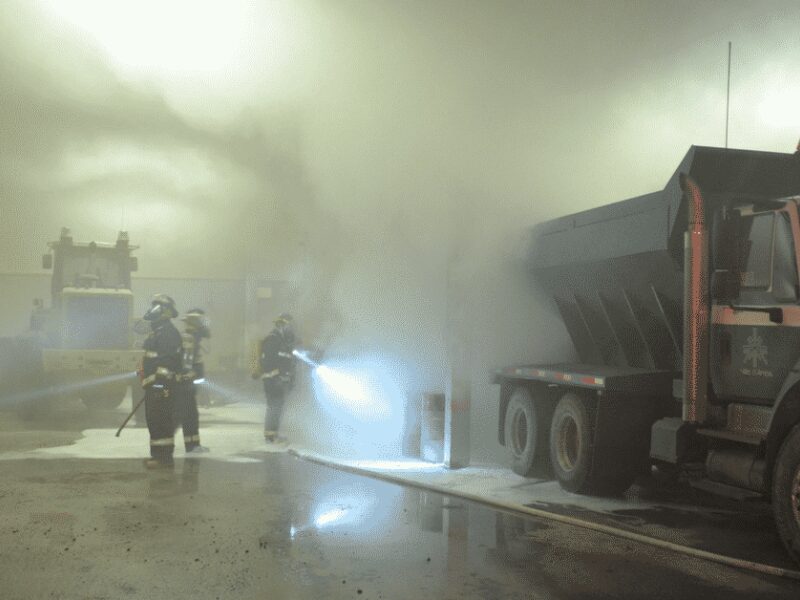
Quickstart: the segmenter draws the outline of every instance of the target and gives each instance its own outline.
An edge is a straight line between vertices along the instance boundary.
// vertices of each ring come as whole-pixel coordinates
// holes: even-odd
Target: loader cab
[[[800,358],[800,277],[798,273],[800,238],[800,222],[798,218],[798,198],[730,204],[720,209],[712,219],[712,272],[710,289],[712,310],[711,353],[711,370],[714,393],[717,398],[768,405],[773,404],[791,369]]]
[[[133,343],[131,324],[133,317],[133,296],[131,290],[131,273],[137,269],[137,260],[130,254],[139,247],[130,245],[127,232],[121,230],[115,243],[89,242],[74,242],[69,228],[63,228],[59,240],[49,243],[50,252],[43,257],[43,267],[52,269],[51,289],[52,293],[52,310],[48,312],[49,322],[45,326],[55,347],[74,350],[129,349]]]

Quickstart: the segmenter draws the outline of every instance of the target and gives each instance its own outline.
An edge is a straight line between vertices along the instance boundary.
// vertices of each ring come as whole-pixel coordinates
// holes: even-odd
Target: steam
[[[229,66],[181,72],[170,54],[168,72],[156,72],[159,60],[132,71],[96,37],[45,10],[19,0],[0,6],[0,131],[0,272],[36,272],[36,258],[62,225],[70,225],[78,239],[113,239],[122,223],[137,244],[141,275],[160,277],[261,277],[289,281],[302,336],[325,348],[331,360],[385,365],[398,376],[404,402],[416,403],[423,391],[442,391],[453,363],[471,374],[473,389],[473,437],[479,457],[495,457],[496,391],[488,381],[492,367],[570,356],[562,327],[529,285],[522,258],[525,228],[540,220],[661,188],[689,144],[721,144],[726,41],[734,39],[734,97],[731,141],[735,146],[790,151],[798,133],[758,117],[764,94],[795,95],[775,73],[797,71],[799,41],[789,27],[762,18],[764,10],[748,3],[725,3],[725,11],[685,5],[535,2],[307,2],[235,3],[235,14],[245,11],[251,24],[236,34],[238,53]],[[158,40],[165,54],[172,51],[162,26]],[[788,2],[781,7],[782,21],[798,7]],[[315,407],[298,406],[297,424]],[[283,36],[268,37],[277,22],[284,26]],[[272,62],[281,39],[285,45],[279,63]]]

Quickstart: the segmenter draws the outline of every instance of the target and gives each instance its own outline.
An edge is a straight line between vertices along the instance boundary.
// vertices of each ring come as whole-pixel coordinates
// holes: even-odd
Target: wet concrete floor
[[[483,598],[799,598],[800,583],[752,574],[568,526],[496,512],[478,504],[334,470],[283,454],[270,454],[244,464],[207,459],[177,459],[174,471],[146,472],[137,460],[54,459],[5,461],[0,466],[0,597],[5,599],[228,598],[314,599],[327,598]]]

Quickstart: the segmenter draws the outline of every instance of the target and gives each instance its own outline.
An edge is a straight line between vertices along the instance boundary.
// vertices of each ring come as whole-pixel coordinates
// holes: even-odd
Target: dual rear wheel
[[[505,444],[511,455],[511,467],[514,472],[525,477],[549,478],[551,474],[547,445],[552,407],[547,404],[534,402],[530,389],[518,387],[511,394],[505,417]]]
[[[597,447],[596,406],[594,401],[570,391],[563,394],[557,402],[543,397],[535,397],[529,388],[519,386],[511,394],[505,418],[505,444],[511,456],[512,469],[518,474],[528,477],[548,478],[553,475],[565,490],[583,494],[616,495],[628,488],[637,475],[638,456],[616,440],[608,440],[605,446]]]

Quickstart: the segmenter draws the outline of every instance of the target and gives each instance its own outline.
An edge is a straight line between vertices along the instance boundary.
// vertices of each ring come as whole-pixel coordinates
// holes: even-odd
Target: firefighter
[[[264,435],[266,442],[273,442],[279,439],[279,429],[286,396],[293,386],[295,375],[295,363],[293,353],[296,341],[294,333],[292,316],[287,313],[283,313],[274,321],[275,327],[261,342],[259,358],[260,376],[262,380],[266,399],[266,409]]]
[[[204,378],[204,367],[202,353],[201,340],[210,337],[209,321],[203,310],[198,308],[192,308],[181,319],[184,323],[184,331],[182,335],[183,361],[183,371],[179,378],[174,406],[175,410],[175,425],[182,428],[186,453],[200,453],[207,452],[210,450],[200,444],[199,425],[199,416],[197,404],[197,383]]]
[[[165,294],[157,294],[152,299],[151,306],[143,318],[151,323],[151,331],[143,345],[145,353],[142,365],[142,385],[145,391],[145,412],[150,438],[150,450],[151,458],[145,461],[145,467],[152,469],[171,467],[173,463],[174,440],[173,397],[176,390],[176,376],[181,374],[182,366],[182,340],[180,334],[170,320],[178,315],[173,299]]]

